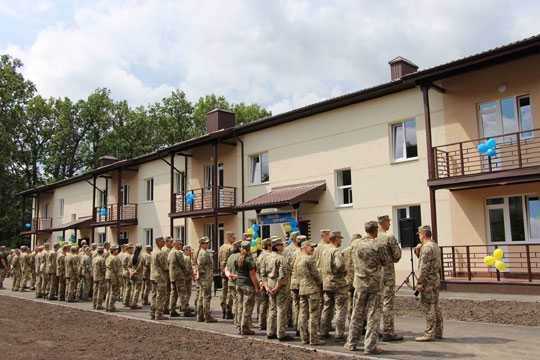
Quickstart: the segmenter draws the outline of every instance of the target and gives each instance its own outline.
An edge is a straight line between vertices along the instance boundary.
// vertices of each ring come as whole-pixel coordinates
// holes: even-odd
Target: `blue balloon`
[[[107,208],[101,208],[100,211],[100,215],[104,217],[107,216]]]
[[[489,148],[486,143],[482,143],[477,146],[478,150],[481,154],[486,154],[486,153]]]
[[[193,204],[195,199],[195,194],[194,196],[193,192],[189,192],[186,196],[186,201],[188,205],[192,205]]]
[[[486,144],[489,149],[490,148],[495,148],[497,143],[496,144],[496,140],[492,138],[491,138],[486,141]]]
[[[493,148],[489,148],[486,153],[486,154],[488,157],[492,157],[496,156],[496,150]]]
[[[31,229],[31,227],[32,227],[30,223],[26,223],[25,226],[27,229]]]
[[[251,225],[251,227],[254,233],[259,231],[259,225],[255,223]]]

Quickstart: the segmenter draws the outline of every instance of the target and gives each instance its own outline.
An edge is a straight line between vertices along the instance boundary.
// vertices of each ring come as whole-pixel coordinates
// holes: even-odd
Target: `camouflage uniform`
[[[133,265],[134,259],[134,255],[131,255],[129,264],[128,265],[129,276],[131,284],[131,297],[129,300],[129,304],[130,308],[135,309],[140,308],[138,304],[141,295],[143,284],[143,276],[144,264],[143,251],[141,251],[138,258],[136,263]]]
[[[142,305],[150,305],[149,297],[151,290],[152,285],[150,277],[151,260],[151,256],[145,249],[144,254],[142,252],[141,255],[143,266],[143,270],[142,279],[143,283],[142,294]]]
[[[236,327],[240,330],[240,316],[238,300],[236,289],[236,279],[230,279],[228,283],[229,290],[228,288],[229,295],[233,297],[232,311],[233,315],[233,322]],[[235,252],[230,255],[227,261],[226,266],[227,271],[232,274],[236,274],[236,261],[240,255],[239,252]]]
[[[177,249],[172,249],[168,255],[168,263],[171,291],[169,300],[169,304],[171,316],[175,314],[176,312],[178,302],[180,302],[179,309],[182,312],[190,314],[187,308],[186,293],[186,283],[185,279],[188,273],[183,252]]]
[[[218,253],[218,261],[220,268],[222,279],[222,283],[221,306],[223,314],[223,318],[226,318],[228,313],[229,315],[232,311],[233,299],[232,294],[229,294],[228,278],[226,277],[224,273],[228,257],[232,254],[232,244],[226,243],[219,248]]]
[[[110,253],[105,262],[106,271],[105,274],[105,278],[107,286],[106,303],[106,311],[111,312],[116,311],[115,302],[120,299],[120,285],[122,281],[122,264],[121,260],[118,255],[114,255]]]
[[[58,245],[55,246],[49,253],[47,257],[46,266],[46,271],[48,279],[48,296],[49,300],[54,300],[57,298],[58,288],[58,280],[56,274],[56,261]]]
[[[78,294],[81,294],[81,299],[85,301],[89,299],[90,292],[92,285],[92,260],[90,256],[85,253],[81,256],[80,261],[80,281],[79,285]]]
[[[295,262],[295,271],[298,275],[300,303],[298,322],[298,327],[303,344],[309,343],[313,345],[320,345],[319,336],[320,313],[321,301],[322,279],[316,265],[316,260],[314,256],[302,253]]]
[[[433,241],[428,241],[422,245],[420,252],[420,258],[418,266],[419,270],[418,277],[418,284],[423,287],[420,298],[421,305],[426,316],[426,328],[424,336],[430,338],[442,338],[443,332],[443,320],[439,302],[440,275],[441,269],[440,250],[437,244]]]
[[[150,276],[152,283],[151,319],[162,319],[166,304],[167,289],[168,283],[168,270],[167,257],[168,253],[165,246],[161,248],[155,247],[151,255],[151,271]]]
[[[0,289],[4,289],[3,283],[6,276],[8,270],[7,253],[5,248],[1,246],[0,251]]]
[[[366,332],[364,342],[364,353],[371,353],[376,347],[377,339],[378,335],[377,331],[380,320],[380,297],[382,278],[382,271],[384,266],[391,262],[385,247],[379,242],[372,237],[366,236],[360,240],[353,246],[351,255],[354,263],[354,285],[355,289],[353,311],[349,327],[349,332],[347,342],[344,347],[349,350],[355,350],[362,333],[364,321],[366,321]]]
[[[74,248],[72,248],[71,253],[67,254],[65,259],[65,263],[66,289],[66,300],[69,302],[74,302],[76,299],[76,295],[77,287],[79,272],[78,259],[76,254]]]
[[[186,264],[186,272],[187,270],[185,281],[186,294],[186,298],[185,300],[187,305],[187,309],[190,309],[189,306],[190,301],[191,297],[192,288],[193,276],[193,268],[192,263],[191,256],[188,255],[184,253],[184,260]],[[192,312],[192,310],[189,311]]]
[[[20,291],[22,273],[21,258],[20,254],[17,250],[11,258],[10,264],[12,279],[13,277],[12,287],[12,291]]]
[[[49,286],[49,275],[47,271],[47,263],[50,251],[47,244],[47,247],[42,251],[43,255],[41,265],[42,279],[43,277],[42,288],[43,292],[42,295],[44,299],[48,296],[50,287]]]
[[[122,265],[122,295],[123,305],[127,307],[130,306],[132,289],[131,284],[129,273],[129,265],[133,256],[129,252],[125,252],[122,258],[121,257]]]
[[[336,338],[343,338],[345,331],[345,325],[347,314],[347,308],[348,290],[346,278],[346,271],[345,262],[341,250],[330,243],[321,256],[321,273],[323,281],[323,297],[324,307],[322,312],[321,329],[321,335],[327,337],[331,329],[331,324],[334,312],[336,315]]]
[[[250,244],[244,246],[245,253],[237,257],[235,261],[235,265],[237,277],[236,284],[236,288],[240,322],[240,334],[247,335],[255,334],[251,329],[253,308],[255,303],[255,293],[256,291],[250,277],[250,273],[256,270],[256,263],[250,253]]]
[[[65,263],[66,255],[62,248],[62,251],[59,251],[56,259],[57,267],[56,266],[57,271],[56,275],[58,280],[58,299],[61,301],[65,301],[66,295],[66,265]]]
[[[44,295],[45,290],[44,287],[44,277],[43,270],[44,252],[42,247],[39,247],[35,259],[36,284],[35,289],[35,294],[36,298],[42,298]]]
[[[298,322],[300,302],[299,287],[299,278],[298,274],[295,270],[295,263],[300,255],[301,251],[299,247],[294,244],[291,244],[292,246],[287,253],[287,256],[286,256],[289,269],[291,269],[290,284],[290,294],[292,323],[292,327],[298,330]]]
[[[20,258],[21,266],[21,271],[22,275],[21,280],[21,291],[24,291],[28,286],[27,287],[28,284],[31,280],[31,263],[29,254],[27,248],[25,247],[23,252],[22,250]]]
[[[106,286],[105,282],[106,268],[106,264],[105,259],[103,256],[96,253],[96,254],[92,260],[92,266],[93,288],[94,288],[92,296],[93,308],[99,310],[103,309],[103,303],[105,296]]]
[[[197,266],[199,290],[197,316],[197,320],[200,321],[212,322],[216,320],[211,315],[211,311],[210,307],[213,272],[213,265],[212,258],[209,252],[199,247],[197,259]],[[209,242],[208,238],[204,237],[200,239],[200,243]]]
[[[386,247],[387,251],[392,261],[384,267],[383,272],[382,308],[383,336],[394,335],[395,331],[394,322],[394,309],[395,287],[395,274],[394,263],[397,263],[401,257],[401,249],[397,240],[394,235],[389,232],[385,232],[380,228],[378,238]]]
[[[260,308],[259,319],[259,328],[262,330],[266,330],[268,310],[269,306],[269,296],[265,289],[260,288],[259,299]],[[263,250],[257,258],[256,263],[257,271],[257,275],[259,283],[263,282],[262,281],[262,274],[261,270],[264,268],[267,257],[271,255],[271,250]]]

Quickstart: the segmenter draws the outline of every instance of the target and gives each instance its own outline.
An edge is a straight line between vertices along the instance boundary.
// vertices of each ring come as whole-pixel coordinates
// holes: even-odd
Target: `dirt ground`
[[[448,319],[464,321],[476,321],[480,322],[532,326],[540,326],[540,303],[511,301],[484,301],[457,299],[440,299],[440,303],[442,310],[444,319]],[[419,301],[412,296],[397,296],[394,308],[398,316],[413,316],[424,317],[419,305]]]
[[[275,344],[269,344],[247,339],[238,339],[175,327],[116,317],[95,313],[1,296],[0,301],[0,359],[18,360],[39,359],[55,360],[78,359],[131,359],[135,360],[164,359],[225,359],[230,360],[239,359],[246,360],[269,359],[338,359],[336,357]]]

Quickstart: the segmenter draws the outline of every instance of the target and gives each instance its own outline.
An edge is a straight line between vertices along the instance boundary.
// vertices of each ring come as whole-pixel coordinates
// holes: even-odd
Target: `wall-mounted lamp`
[[[497,89],[499,93],[504,93],[507,89],[507,84],[505,83],[498,85]]]

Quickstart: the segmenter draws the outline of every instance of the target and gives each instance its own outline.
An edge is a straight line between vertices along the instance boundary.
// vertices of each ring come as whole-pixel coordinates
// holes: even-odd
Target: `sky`
[[[387,0],[370,1],[358,0],[313,1],[293,0],[214,0],[95,1],[0,0],[0,54],[8,54],[23,61],[25,76],[36,84],[39,93],[44,96],[84,98],[97,87],[110,88],[114,99],[125,99],[133,106],[150,104],[160,100],[176,88],[183,89],[191,100],[207,94],[223,95],[232,102],[258,103],[276,114],[319,101],[389,81],[390,75],[388,61],[397,56],[408,58],[423,69],[540,33],[540,1],[458,0],[447,1]]]

